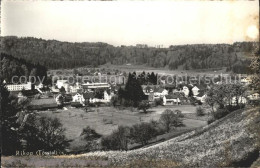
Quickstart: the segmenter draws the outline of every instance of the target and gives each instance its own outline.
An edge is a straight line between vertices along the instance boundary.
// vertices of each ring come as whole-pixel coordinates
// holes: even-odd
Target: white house
[[[193,95],[196,96],[199,94],[200,89],[196,86],[195,85],[192,89]]]
[[[259,93],[254,93],[250,95],[247,97],[251,100],[255,100],[260,99],[260,97]]]
[[[241,83],[245,85],[247,85],[251,83],[252,81],[250,77],[249,76],[245,78],[243,78],[241,79]]]
[[[247,99],[244,97],[240,96],[239,98],[238,96],[238,103],[241,104],[246,104],[247,103]],[[237,101],[237,98],[235,97],[233,97],[231,101],[233,105],[236,105]]]
[[[185,95],[185,97],[188,97],[189,93],[189,88],[187,86],[183,86],[182,89],[182,91]]]
[[[104,99],[106,102],[110,102],[112,97],[112,96],[115,94],[111,93],[109,95],[107,91],[104,91]]]
[[[76,83],[76,84],[69,86],[69,89],[70,93],[74,93],[78,92],[78,90],[82,88],[80,84],[77,82]]]
[[[35,89],[38,89],[36,90],[41,89],[43,88],[43,84],[41,83],[37,84],[39,85],[35,85]]]
[[[25,90],[31,90],[32,89],[32,85],[31,82],[28,82],[24,84],[7,84],[6,87],[8,91],[20,91],[24,89]]]
[[[163,105],[169,105],[180,104],[181,100],[180,102],[179,96],[178,98],[176,95],[171,94],[169,95],[165,95],[163,98]]]
[[[167,90],[163,88],[158,88],[154,89],[154,98],[158,98],[163,97],[167,95],[168,95],[168,90]]]
[[[72,101],[73,102],[78,102],[82,104],[83,106],[85,104],[85,100],[83,94],[77,93],[77,94],[73,96]]]

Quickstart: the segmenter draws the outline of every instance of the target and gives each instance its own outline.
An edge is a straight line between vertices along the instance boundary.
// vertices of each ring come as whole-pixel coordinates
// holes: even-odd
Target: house
[[[40,82],[39,84],[35,85],[35,89],[39,90],[37,89],[41,89],[45,86]]]
[[[203,103],[207,102],[206,101],[206,98],[207,96],[204,91],[200,91],[198,95],[194,96],[196,99]]]
[[[245,85],[249,85],[252,81],[250,77],[249,76],[245,78],[242,78],[240,82],[241,82],[241,84]]]
[[[143,85],[142,84],[142,88],[145,95],[149,95],[149,94],[154,92],[154,87],[147,85],[149,86]]]
[[[163,105],[171,105],[180,104],[181,102],[178,96],[174,94],[168,94],[170,95],[165,95],[163,98]]]
[[[8,91],[20,91],[24,89],[25,90],[32,90],[32,83],[30,82],[26,82],[28,83],[16,84],[6,84],[6,87]]]
[[[168,90],[167,90],[163,88],[159,87],[160,88],[155,88],[154,91],[154,98],[160,98],[165,96],[168,95]]]
[[[69,86],[69,92],[72,93],[76,93],[82,88],[80,84],[77,82],[73,85]]]
[[[232,105],[236,105],[238,100],[239,105],[240,104],[246,104],[247,103],[247,99],[245,97],[241,96],[237,98],[235,97],[233,97],[231,101]]]
[[[83,95],[83,94],[78,93],[72,97],[72,102],[78,102],[83,105],[85,105],[85,99]]]
[[[196,86],[195,86],[191,89],[192,91],[194,96],[197,96],[199,93],[200,89]]]
[[[248,95],[250,96],[246,96],[250,99],[248,100],[256,100],[260,99],[260,94],[258,93],[254,93],[252,94]]]
[[[185,95],[187,98],[189,94],[189,90],[188,86],[185,85],[183,86],[181,91],[185,94]]]
[[[110,90],[106,91],[105,89],[104,94],[104,99],[106,102],[110,102],[113,95],[114,95],[113,92],[108,91]]]

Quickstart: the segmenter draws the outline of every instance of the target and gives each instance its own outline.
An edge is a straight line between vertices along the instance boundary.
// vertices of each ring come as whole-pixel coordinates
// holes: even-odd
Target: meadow
[[[70,150],[77,150],[83,147],[86,142],[82,139],[80,135],[83,129],[88,126],[95,130],[99,134],[105,136],[110,134],[120,126],[131,126],[143,122],[148,122],[152,120],[158,121],[162,112],[166,109],[177,110],[181,110],[183,114],[195,113],[197,107],[189,105],[183,105],[179,106],[160,106],[149,109],[148,113],[144,113],[138,110],[128,108],[122,109],[111,107],[92,107],[86,112],[84,108],[80,108],[66,107],[66,109],[52,110],[42,111],[38,113],[41,115],[45,115],[51,117],[58,117],[66,130],[66,135],[67,139],[71,140]],[[196,119],[188,118],[184,118],[183,122],[185,125],[185,127],[181,127],[176,131],[188,130],[206,125],[207,123],[204,119],[204,121],[197,118]],[[173,135],[166,135],[166,138],[171,136]]]

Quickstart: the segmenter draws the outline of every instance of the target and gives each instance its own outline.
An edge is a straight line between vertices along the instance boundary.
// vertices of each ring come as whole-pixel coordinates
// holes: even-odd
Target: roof
[[[198,95],[197,96],[197,97],[201,97],[205,95],[206,94],[202,91],[200,91]]]
[[[157,92],[162,93],[164,90],[164,88],[159,87],[161,88],[156,88],[155,87],[154,92]]]
[[[174,94],[170,94],[165,96],[167,100],[168,99],[177,99],[178,97],[178,96]]]

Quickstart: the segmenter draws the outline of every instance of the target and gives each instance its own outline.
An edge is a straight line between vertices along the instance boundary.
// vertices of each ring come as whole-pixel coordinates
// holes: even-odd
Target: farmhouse
[[[167,90],[163,88],[159,87],[160,88],[155,88],[154,91],[154,98],[160,98],[165,96],[168,95],[168,90]]]
[[[170,95],[165,95],[163,98],[163,105],[171,105],[180,104],[181,102],[179,98],[176,94],[168,94]]]

